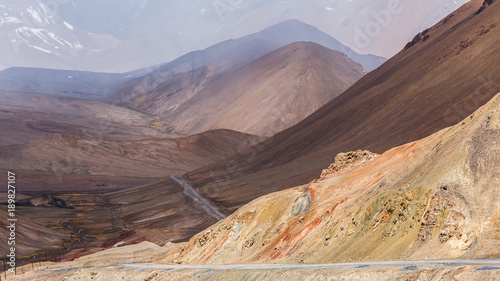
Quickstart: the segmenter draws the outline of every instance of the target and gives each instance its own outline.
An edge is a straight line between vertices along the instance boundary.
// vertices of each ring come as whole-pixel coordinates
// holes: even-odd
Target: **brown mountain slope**
[[[231,158],[189,173],[187,177],[200,192],[230,213],[254,199],[267,194],[309,182],[320,175],[321,171],[333,161],[336,154],[357,149],[367,149],[379,153],[410,141],[425,137],[444,127],[455,124],[482,103],[500,89],[500,72],[497,55],[500,28],[493,28],[460,53],[450,51],[460,46],[461,42],[471,34],[475,34],[487,23],[496,22],[499,7],[497,2],[483,10],[478,16],[474,14],[483,5],[481,1],[473,1],[437,25],[428,33],[432,35],[424,43],[419,42],[407,50],[402,52],[378,69],[370,73],[341,95],[302,122]],[[140,189],[150,197],[160,196],[162,190],[169,190],[175,193],[179,188],[175,183],[168,179],[152,185],[145,186]],[[188,213],[178,210],[173,215],[183,215],[191,230],[201,231],[205,225],[197,222],[201,217],[193,217]],[[175,227],[167,225],[162,233],[150,241],[169,241],[168,234],[176,231]],[[128,215],[127,220],[138,222],[149,217],[136,212]],[[131,193],[122,203],[134,209],[136,192]],[[463,70],[462,65],[467,65],[469,70]],[[211,217],[204,213],[205,221]],[[435,60],[428,59],[436,56]]]
[[[152,92],[135,98],[132,103],[140,109],[157,114],[163,114],[164,128],[169,132],[180,134],[192,134],[214,129],[230,129],[252,134],[270,136],[302,120],[327,102],[339,95],[363,75],[364,71],[360,65],[352,61],[344,54],[326,48],[314,43],[299,42],[288,45],[266,55],[239,69],[217,75],[210,67],[203,67],[190,72],[177,75],[163,83]]]
[[[165,64],[157,66],[153,69],[142,69],[128,73],[134,75],[147,70],[149,73],[130,80],[119,86],[111,95],[114,100],[119,100],[125,102],[130,102],[136,98],[169,87],[170,79],[174,78],[172,81],[176,81],[174,77],[178,75],[183,76],[187,73],[200,69],[209,69],[208,76],[219,74],[232,69],[236,69],[247,64],[272,51],[277,49],[280,45],[261,38],[249,38],[244,40],[238,39],[225,41],[203,50],[191,52]],[[163,100],[164,104],[171,102]],[[180,90],[186,90],[181,88]]]
[[[33,196],[46,195],[56,196],[75,208],[70,210],[40,206],[19,206],[15,209],[20,216],[31,218],[21,229],[22,235],[47,236],[48,238],[26,238],[18,241],[19,253],[24,255],[39,251],[48,251],[51,259],[62,250],[63,241],[72,247],[72,252],[64,254],[69,257],[96,250],[102,243],[106,247],[111,247],[114,243],[107,241],[125,234],[135,241],[149,240],[160,243],[170,241],[184,241],[199,231],[213,224],[216,221],[206,214],[203,209],[185,194],[182,187],[166,181],[172,185],[155,184],[147,187],[140,186],[170,174],[179,174],[210,163],[221,160],[262,141],[264,138],[227,130],[214,130],[186,137],[169,139],[163,138],[128,141],[101,140],[92,136],[73,133],[61,133],[51,134],[42,139],[20,145],[0,146],[0,168],[16,172],[17,202],[33,200]],[[123,193],[108,195],[103,194],[126,188]],[[62,221],[68,222],[69,226],[61,226]],[[6,199],[7,192],[0,199]]]
[[[369,159],[361,166],[355,164],[348,168],[326,175],[324,180],[264,196],[246,205],[227,218],[195,236],[186,245],[181,245],[162,260],[186,263],[206,263],[210,264],[255,262],[322,263],[376,260],[471,259],[500,258],[500,92],[492,101],[458,124],[423,139],[392,149],[373,159]]]
[[[153,127],[155,118],[149,114],[113,104],[100,101],[33,93],[0,91],[0,129],[2,133],[0,137],[0,145],[22,144],[42,138],[52,133],[78,133],[92,136],[97,139],[104,139],[118,141],[171,137],[173,136],[161,133],[159,128]]]
[[[213,64],[208,66],[203,66],[191,71],[180,73],[162,82],[153,89],[144,94],[139,94],[132,96],[128,102],[137,108],[159,116],[163,116],[181,105],[190,99],[211,80],[214,76],[218,75],[221,70],[218,66]]]
[[[345,92],[300,123],[274,136],[267,141],[224,162],[215,164],[190,173],[187,176],[201,192],[230,211],[264,194],[305,183],[318,176],[321,170],[331,162],[337,153],[359,149],[368,149],[379,154],[391,148],[429,135],[462,119],[487,101],[500,90],[500,56],[498,56],[500,43],[500,4],[497,0],[477,14],[484,1],[471,1],[414,40],[414,44],[394,57],[378,69],[369,73]]]
[[[165,175],[182,173],[188,171],[194,167],[200,167],[215,161],[219,161],[260,142],[263,138],[228,130],[215,130],[187,137],[172,139],[153,139],[121,142],[101,140],[79,134],[68,133],[62,134],[52,134],[42,139],[25,144],[0,147],[0,168],[21,171],[27,171],[48,172],[58,174],[76,174],[110,176],[145,177],[161,177]]]
[[[186,195],[182,187],[169,178],[159,182],[145,186],[141,186],[107,194],[103,197],[111,203],[120,207],[124,231],[130,231],[131,235],[115,241],[123,241],[127,243],[135,243],[138,241],[150,241],[160,245],[171,242],[185,241],[200,231],[212,225],[218,221],[208,215],[204,209],[190,197]]]
[[[20,223],[16,223],[16,245],[9,245],[7,242],[0,246],[0,250],[6,254],[4,255],[10,254],[10,247],[13,246],[16,248],[16,252],[17,258],[21,257],[25,257],[40,249],[40,244],[47,248],[60,246],[61,240],[69,238],[69,233],[65,233],[45,227],[39,220],[34,219],[29,216],[25,216],[20,214],[16,214],[16,217]],[[10,237],[10,230],[6,227],[11,223],[7,221],[8,217],[8,211],[7,206],[1,206],[0,209],[1,213],[0,232],[1,237],[6,238]],[[54,213],[64,212],[64,210],[54,208]]]

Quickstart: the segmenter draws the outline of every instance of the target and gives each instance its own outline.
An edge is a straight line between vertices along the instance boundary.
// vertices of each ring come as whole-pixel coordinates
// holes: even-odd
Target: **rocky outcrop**
[[[490,5],[497,0],[485,0],[482,5],[476,13],[477,14],[481,13],[486,7]]]
[[[430,36],[427,34],[429,31],[429,29],[427,29],[422,32],[417,34],[404,48],[404,50],[406,50],[410,48],[416,44],[420,42],[422,42],[422,43],[428,40]]]
[[[320,177],[320,181],[326,179],[332,176],[336,173],[343,170],[356,168],[361,167],[365,165],[370,161],[379,156],[378,154],[371,152],[367,150],[356,150],[358,151],[353,151],[345,153],[339,153],[335,158],[335,162],[328,167],[328,168],[323,170]]]

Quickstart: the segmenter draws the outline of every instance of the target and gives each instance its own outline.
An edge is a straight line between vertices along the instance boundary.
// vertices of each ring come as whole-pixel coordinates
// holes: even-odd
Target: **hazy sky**
[[[435,23],[467,1],[463,0],[270,0],[59,0],[0,0],[0,68],[15,65],[24,65],[32,63],[45,64],[65,68],[72,57],[75,63],[66,67],[106,71],[123,71],[168,61],[188,52],[205,48],[225,40],[253,33],[288,19],[298,19],[323,31],[362,54],[370,53],[386,57],[394,55],[416,34]],[[119,62],[122,67],[113,67]],[[124,62],[123,57],[129,58]]]

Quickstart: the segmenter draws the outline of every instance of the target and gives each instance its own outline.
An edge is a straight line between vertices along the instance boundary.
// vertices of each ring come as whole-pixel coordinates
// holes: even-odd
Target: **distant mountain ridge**
[[[202,50],[194,51],[180,57],[170,62],[161,64],[138,70],[143,72],[145,71],[150,72],[141,79],[149,81],[143,87],[140,94],[153,89],[159,82],[158,80],[165,79],[182,72],[187,72],[206,65],[217,63],[217,64],[229,62],[232,64],[221,70],[225,70],[235,67],[242,66],[272,51],[289,44],[302,41],[309,42],[314,42],[336,51],[345,53],[353,60],[361,64],[367,71],[371,71],[381,65],[387,59],[371,55],[360,55],[327,34],[308,24],[295,20],[288,20],[281,23],[277,24],[255,33],[235,39],[232,39],[221,42]],[[126,99],[127,93],[120,92],[119,95]],[[133,70],[130,74],[136,74]]]
[[[341,52],[334,51],[312,42],[297,42],[285,46],[264,56],[241,68],[217,76],[197,88],[190,99],[176,106],[168,108],[161,118],[168,132],[187,135],[220,128],[235,130],[256,135],[271,136],[299,122],[324,104],[336,97],[363,76],[365,72],[360,64],[354,62]],[[177,88],[168,88],[165,92],[171,95],[166,98],[155,98],[155,94],[146,96],[144,100],[151,105],[157,105],[178,95],[184,95],[183,91],[175,92]],[[148,111],[148,107],[138,102],[136,105],[143,110]]]
[[[188,135],[214,129],[229,129],[257,135],[269,136],[290,126],[297,123],[327,102],[340,94],[366,73],[361,65],[353,61],[345,54],[311,42],[296,42],[280,48],[252,61],[246,57],[242,59],[251,63],[241,66],[242,57],[225,60],[232,51],[224,52],[227,46],[232,46],[239,41],[234,40],[222,43],[207,50],[191,55],[200,56],[201,60],[191,60],[176,62],[159,67],[156,71],[141,78],[134,79],[126,83],[116,94],[137,109],[154,114],[166,132],[175,134]],[[206,60],[214,63],[190,71],[175,74],[178,69],[193,68]],[[262,46],[261,41],[269,42],[261,38],[242,38],[243,42],[258,42],[254,45],[258,51]],[[207,59],[207,52],[219,56],[218,60]]]
[[[368,55],[360,55],[328,35],[311,26],[296,20],[289,20],[266,29],[260,32],[243,37],[222,42],[203,50],[195,51],[180,57],[171,62],[120,74],[116,73],[97,73],[85,71],[61,70],[15,67],[0,71],[0,89],[10,91],[23,91],[72,96],[83,98],[107,98],[110,93],[117,93],[111,97],[125,102],[131,100],[130,94],[136,97],[153,90],[167,79],[180,73],[185,73],[207,65],[217,66],[212,68],[213,74],[223,72],[233,68],[240,67],[279,48],[294,42],[303,41],[315,42],[333,50],[345,53],[353,60],[360,63],[369,71],[377,67],[384,62],[384,58]]]
[[[118,86],[140,74],[146,73],[138,71],[132,74],[97,73],[85,71],[63,70],[36,68],[13,67],[0,72],[0,90],[6,91],[29,92],[87,99],[107,99],[107,95]]]
[[[360,53],[391,57],[417,32],[426,28],[463,4],[467,0],[445,0],[397,1],[397,10],[389,9],[390,0],[349,0],[333,1],[313,0],[309,1],[295,0],[282,1],[278,0],[234,1],[223,0],[211,1],[202,0],[184,1],[139,0],[129,1],[111,0],[105,1],[89,0],[55,1],[19,0],[0,3],[0,70],[14,66],[25,67],[65,69],[101,72],[121,73],[170,61],[191,51],[204,49],[219,42],[248,35],[290,19],[296,19],[314,26]]]
[[[297,20],[287,20],[265,29],[257,33],[246,36],[243,38],[261,38],[276,43],[280,46],[284,46],[299,41],[314,42],[330,49],[338,51],[347,54],[352,60],[361,64],[365,70],[370,71],[374,70],[386,61],[387,59],[382,57],[371,55],[361,55],[357,53],[349,47],[343,44],[334,38],[313,26]]]

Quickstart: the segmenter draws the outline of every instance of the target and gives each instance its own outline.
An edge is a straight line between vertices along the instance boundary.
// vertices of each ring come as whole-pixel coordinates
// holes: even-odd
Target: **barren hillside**
[[[162,260],[171,262],[220,264],[225,263],[272,262],[299,263],[325,263],[382,260],[465,259],[500,258],[500,93],[493,100],[455,126],[444,129],[426,138],[391,149],[379,156],[362,157],[362,151],[338,161],[350,164],[342,170],[331,169],[323,174],[324,179],[259,198],[239,209],[229,217],[195,236],[185,245],[179,247]],[[364,165],[358,165],[346,159],[357,159]]]
[[[115,141],[101,140],[80,134],[70,133],[62,133],[52,134],[42,139],[25,144],[0,147],[0,169],[8,169],[20,171],[33,171],[60,174],[78,174],[98,176],[120,176],[154,178],[159,178],[166,175],[183,173],[195,167],[200,167],[216,161],[222,160],[263,140],[264,138],[240,133],[228,130],[216,130],[181,138],[161,138],[132,141]]]
[[[216,164],[188,173],[188,177],[202,193],[231,211],[264,194],[306,183],[317,177],[323,168],[331,163],[337,153],[361,149],[367,149],[377,153],[381,153],[396,146],[425,137],[443,128],[457,123],[493,97],[500,89],[500,58],[498,54],[500,43],[500,3],[496,1],[483,7],[483,1],[477,0],[465,5],[430,29],[421,33],[401,52],[379,68],[365,76],[346,91],[297,125],[275,135],[267,141],[224,162]]]
[[[365,74],[363,68],[343,54],[314,43],[299,42],[288,45],[262,57],[239,69],[213,78],[203,86],[196,77],[199,69],[189,75],[195,78],[189,81],[191,98],[179,105],[164,108],[164,112],[169,112],[162,119],[167,132],[182,134],[192,134],[214,129],[230,129],[252,134],[270,136],[299,122],[327,102],[339,95]],[[156,92],[139,98],[144,101],[136,105],[140,108],[147,111],[153,110],[159,113],[157,109],[149,107],[167,102],[179,96],[185,96],[183,85],[164,83],[170,87],[161,92],[170,94],[166,95]]]

